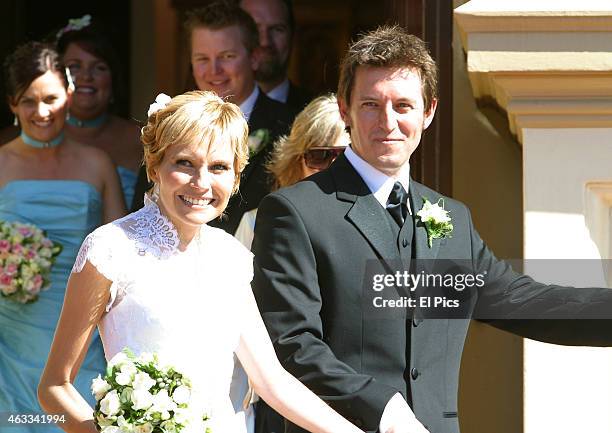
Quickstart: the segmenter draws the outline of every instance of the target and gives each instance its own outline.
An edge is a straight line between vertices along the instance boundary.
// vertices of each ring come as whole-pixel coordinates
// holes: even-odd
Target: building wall
[[[522,151],[518,143],[508,130],[506,116],[494,108],[483,108],[479,111],[472,93],[467,73],[464,51],[455,24],[453,45],[453,197],[465,203],[471,210],[475,226],[485,241],[498,257],[514,259],[522,257],[523,232],[522,209]],[[462,431],[468,433],[521,433],[523,426],[523,352],[522,339],[478,322],[472,322],[463,356],[460,381],[459,416]],[[466,1],[455,0],[455,8]]]

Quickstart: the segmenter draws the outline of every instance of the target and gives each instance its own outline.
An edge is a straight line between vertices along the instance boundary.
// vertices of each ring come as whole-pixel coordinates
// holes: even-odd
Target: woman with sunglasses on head
[[[113,113],[117,107],[122,105],[124,94],[123,82],[117,56],[109,40],[91,20],[89,14],[79,19],[70,20],[69,24],[58,32],[57,49],[74,82],[74,91],[66,127],[67,135],[82,143],[99,148],[108,153],[115,164],[120,178],[127,208],[131,207],[138,170],[142,161],[142,149],[139,126],[132,122],[124,119]]]
[[[345,125],[340,116],[335,94],[330,94],[315,98],[296,117],[289,135],[282,137],[276,142],[272,157],[266,168],[275,176],[275,189],[289,186],[311,175],[329,167],[336,157],[340,155],[349,143],[349,137],[345,130]],[[238,417],[244,417],[249,432],[255,432],[254,402],[258,399],[250,392],[246,374],[236,358],[231,390],[232,401]],[[244,214],[234,236],[249,249],[253,239],[257,208]],[[278,417],[267,421],[276,424],[263,426],[265,431],[283,431],[283,419]]]
[[[289,186],[309,176],[329,167],[334,160],[341,154],[349,143],[350,138],[345,131],[345,125],[340,116],[335,94],[330,94],[315,98],[296,116],[289,135],[282,137],[276,142],[272,157],[266,168],[274,175],[274,188],[276,189]],[[235,235],[248,249],[251,245],[257,210],[253,209],[243,216]]]
[[[0,410],[14,414],[33,414],[40,413],[37,397],[37,385],[45,363],[62,306],[67,279],[81,243],[86,235],[102,223],[110,221],[125,214],[118,177],[111,160],[103,151],[77,143],[63,132],[70,93],[65,70],[60,64],[58,54],[51,45],[31,41],[19,48],[5,60],[6,86],[10,108],[18,120],[21,131],[20,135],[0,148],[0,221],[18,222],[32,224],[45,231],[50,240],[64,247],[50,271],[50,288],[40,292],[38,299],[28,303],[18,302],[7,297],[0,297]],[[96,337],[88,350],[84,349],[81,355],[82,365],[81,372],[75,379],[76,387],[86,395],[93,377],[104,371],[104,358],[100,341]],[[15,293],[17,280],[8,278],[11,272],[0,267],[0,286],[3,294]],[[23,424],[9,430],[16,432],[58,431],[49,426]],[[14,248],[10,251],[2,250],[0,254],[8,260],[17,260],[20,254]]]

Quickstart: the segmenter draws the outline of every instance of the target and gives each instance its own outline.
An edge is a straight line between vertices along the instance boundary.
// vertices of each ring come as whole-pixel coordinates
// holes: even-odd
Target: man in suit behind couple
[[[368,432],[397,433],[458,433],[457,413],[458,372],[470,317],[529,318],[609,317],[612,305],[612,289],[580,289],[544,285],[517,273],[493,255],[474,229],[468,209],[461,203],[446,197],[410,179],[409,159],[434,116],[437,103],[437,68],[423,41],[396,26],[376,29],[352,44],[342,64],[338,92],[340,110],[351,136],[351,146],[330,168],[291,187],[270,194],[260,203],[253,246],[256,269],[252,287],[278,356],[284,367],[351,421]],[[471,273],[486,275],[487,284],[473,293],[463,319],[423,319],[417,307],[374,313],[367,307],[374,295],[364,276],[366,267],[373,274],[390,274],[393,270],[389,263],[415,264],[416,259],[440,262],[447,259],[469,262]],[[592,321],[534,320],[501,320],[493,324],[523,336],[564,344],[611,345],[612,337],[606,328]],[[426,201],[443,204],[453,226],[451,235],[436,237],[420,211],[426,207]],[[303,431],[292,425],[286,425],[289,432]],[[438,219],[447,214],[438,209]]]
[[[221,228],[234,235],[243,214],[247,211],[256,208],[261,198],[270,191],[271,183],[269,174],[265,170],[264,165],[272,150],[274,142],[279,136],[287,133],[298,109],[276,101],[270,98],[260,89],[255,80],[255,74],[261,59],[257,26],[250,15],[233,2],[225,0],[211,2],[202,7],[189,11],[184,26],[189,39],[190,60],[193,80],[198,89],[213,91],[223,98],[239,106],[249,125],[249,135],[254,137],[249,142],[255,144],[250,151],[249,163],[241,175],[240,191],[232,196],[223,217],[211,221],[210,225]],[[143,206],[143,196],[148,184],[144,167],[140,170],[132,211]]]

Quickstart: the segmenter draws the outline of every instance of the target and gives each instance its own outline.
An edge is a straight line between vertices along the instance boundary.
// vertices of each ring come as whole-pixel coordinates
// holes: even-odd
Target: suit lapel
[[[386,216],[385,211],[370,191],[368,187],[342,154],[333,164],[330,170],[336,184],[338,200],[354,203],[346,214],[347,219],[353,224],[366,239],[377,253],[384,260],[396,260],[400,258],[396,245],[396,241],[390,231],[384,229]]]
[[[400,257],[396,245],[396,241],[389,230],[384,230],[386,216],[383,209],[373,195],[358,197],[347,214],[347,219],[352,222],[373,247],[381,258],[385,260],[398,260]]]

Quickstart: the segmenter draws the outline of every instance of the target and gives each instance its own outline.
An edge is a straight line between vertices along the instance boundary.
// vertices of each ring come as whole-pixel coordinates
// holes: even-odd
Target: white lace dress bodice
[[[249,294],[252,275],[252,255],[235,239],[221,230],[204,225],[199,234],[184,251],[180,251],[178,235],[173,225],[150,200],[146,200],[145,208],[99,228],[85,238],[72,272],[80,272],[87,261],[112,283],[110,290],[110,301],[99,324],[99,329],[107,361],[127,346],[137,354],[143,352],[157,353],[164,359],[169,361],[191,378],[193,387],[204,398],[212,416],[211,423],[214,432],[245,432],[245,426],[237,421],[229,397],[229,391],[233,365],[233,354],[238,344],[245,315],[243,313]]]

